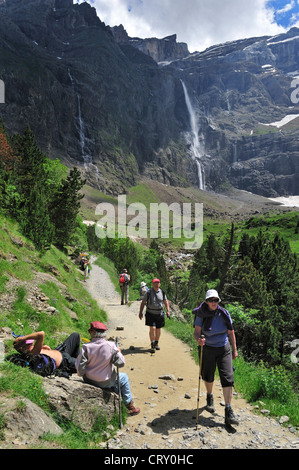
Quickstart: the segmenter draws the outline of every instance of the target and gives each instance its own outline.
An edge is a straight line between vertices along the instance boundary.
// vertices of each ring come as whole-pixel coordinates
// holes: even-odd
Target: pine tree
[[[206,273],[210,280],[215,280],[219,278],[221,269],[221,264],[222,252],[221,247],[219,243],[216,239],[214,234],[210,234],[207,239],[205,250],[206,258],[206,267],[205,265]]]
[[[17,164],[15,167],[15,177],[16,189],[19,195],[19,205],[14,215],[20,224],[24,234],[32,240],[37,248],[41,250],[49,247],[52,241],[53,235],[53,227],[49,219],[46,188],[47,173],[44,167],[46,161],[46,157],[38,147],[36,140],[29,126],[28,126],[23,135],[16,135],[11,139],[12,147],[18,158]]]
[[[79,192],[86,182],[81,179],[80,171],[76,168],[73,168],[67,178],[63,182],[55,194],[49,206],[50,219],[55,228],[54,243],[61,248],[70,243],[71,236],[75,230],[77,223],[77,218],[80,208],[80,200],[85,196]]]
[[[260,308],[265,305],[269,305],[272,301],[267,290],[266,284],[261,273],[256,269],[251,261],[247,256],[243,260],[239,260],[237,264],[230,271],[227,276],[225,286],[222,295],[227,302],[237,302],[248,308]]]
[[[235,248],[235,228],[234,223],[232,223],[230,232],[229,237],[226,238],[224,243],[223,250],[224,254],[220,269],[220,280],[217,288],[220,295],[225,285],[227,276],[229,272],[235,261],[237,254]]]
[[[165,261],[163,256],[162,254],[158,257],[157,262],[157,275],[161,282],[161,286],[168,296],[171,296],[172,288],[168,272],[167,270]]]
[[[50,222],[44,195],[35,189],[33,189],[25,203],[24,211],[25,217],[20,222],[21,227],[24,234],[33,241],[37,249],[42,251],[50,247],[53,238],[54,228]]]
[[[259,358],[271,365],[280,364],[281,362],[283,350],[282,337],[280,330],[282,320],[280,315],[276,306],[272,306],[271,308],[265,306],[262,313],[264,318],[261,324],[257,331],[257,339]]]
[[[192,309],[199,305],[199,303],[203,300],[204,296],[207,286],[206,284],[209,280],[209,269],[208,271],[209,262],[206,255],[206,243],[204,243],[195,253],[192,266],[190,272],[188,284],[188,288],[186,293],[186,297],[182,300],[181,304],[186,306]]]
[[[44,165],[46,162],[46,156],[41,151],[38,146],[34,136],[29,126],[28,126],[22,136],[18,134],[12,137],[12,142],[13,148],[17,155],[19,160],[17,167],[17,180],[19,192],[24,196],[24,200],[30,196],[32,190],[43,191],[46,183],[47,175]]]

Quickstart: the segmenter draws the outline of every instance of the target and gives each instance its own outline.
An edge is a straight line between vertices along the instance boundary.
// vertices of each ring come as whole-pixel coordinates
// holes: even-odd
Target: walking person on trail
[[[90,273],[90,269],[89,267],[90,261],[88,258],[87,254],[83,253],[80,253],[80,259],[79,263],[80,269],[81,270],[84,272],[84,282],[86,282],[89,271]]]
[[[211,413],[215,412],[213,396],[213,385],[216,366],[217,365],[221,382],[225,404],[225,425],[239,424],[235,416],[231,407],[232,395],[232,389],[234,385],[234,378],[232,360],[236,358],[238,355],[234,330],[231,318],[227,310],[219,306],[220,298],[216,290],[212,289],[207,291],[205,301],[192,311],[195,316],[194,323],[194,336],[199,346],[199,350],[203,345],[202,366],[202,378],[205,383],[207,394],[207,404],[206,409]],[[232,352],[231,350],[230,342],[232,346]]]
[[[121,293],[121,305],[127,304],[128,302],[129,285],[128,285],[130,281],[130,276],[127,271],[127,269],[123,269],[123,271],[119,278]]]
[[[118,393],[117,373],[115,367],[120,368],[124,366],[125,360],[121,352],[119,347],[116,346],[114,342],[106,340],[106,335],[107,327],[102,323],[98,321],[93,321],[90,326],[89,332],[91,339],[90,343],[83,344],[80,352],[77,358],[76,363],[77,372],[79,376],[83,377],[84,382],[103,389],[108,389],[114,393]],[[125,373],[119,373],[121,396],[127,408],[130,415],[137,415],[141,409],[134,407],[128,375]]]
[[[147,291],[143,298],[140,306],[139,317],[140,321],[143,317],[143,310],[146,305],[145,321],[145,325],[149,327],[149,336],[151,344],[150,352],[153,353],[157,350],[160,350],[159,341],[161,333],[161,329],[165,324],[165,313],[163,307],[165,305],[167,317],[170,318],[170,314],[169,305],[165,292],[160,288],[160,280],[156,278],[153,281],[153,287]]]
[[[142,281],[139,289],[139,293],[140,295],[139,300],[143,300],[143,298],[147,291],[149,290],[145,282]]]
[[[89,261],[86,257],[83,261],[84,265],[83,264],[84,268],[84,282],[86,282],[88,275],[88,274],[90,271],[89,265],[90,263],[90,259]]]

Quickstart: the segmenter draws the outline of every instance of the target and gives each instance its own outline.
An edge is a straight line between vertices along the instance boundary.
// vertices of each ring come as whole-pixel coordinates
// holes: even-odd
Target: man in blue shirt
[[[207,392],[207,405],[206,409],[211,412],[215,411],[212,391],[213,387],[216,365],[217,365],[224,396],[225,406],[225,425],[239,424],[231,408],[232,394],[232,389],[234,385],[234,380],[232,360],[238,356],[234,331],[231,318],[227,310],[219,306],[220,299],[217,291],[213,289],[207,291],[205,301],[192,311],[195,315],[194,326],[195,327],[194,336],[199,346],[203,346],[202,369],[202,379],[204,380]],[[233,346],[231,352],[230,342]],[[200,337],[204,334],[204,338]]]

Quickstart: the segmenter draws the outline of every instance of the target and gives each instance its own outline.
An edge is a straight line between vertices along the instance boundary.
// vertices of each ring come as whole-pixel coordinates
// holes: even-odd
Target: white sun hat
[[[214,298],[214,297],[219,299],[219,302],[221,302],[221,300],[219,296],[217,291],[215,289],[211,289],[206,292],[206,296],[205,300],[209,299],[210,298]]]

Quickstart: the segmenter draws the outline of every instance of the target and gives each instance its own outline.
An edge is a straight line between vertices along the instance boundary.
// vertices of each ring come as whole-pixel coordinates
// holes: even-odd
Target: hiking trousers
[[[128,302],[129,285],[124,283],[125,284],[121,285],[121,304],[127,304]]]
[[[217,366],[219,374],[221,384],[223,388],[228,387],[234,387],[234,379],[231,350],[230,343],[228,343],[222,347],[213,347],[205,345],[203,348],[202,369],[202,379],[206,382],[210,383],[214,382],[215,371]],[[200,353],[200,347],[199,349],[199,355]]]
[[[55,349],[61,352],[62,356],[62,361],[58,369],[66,370],[72,372],[77,372],[75,365],[76,359],[79,354],[80,350],[80,335],[77,333],[72,333],[64,342],[58,345]]]

